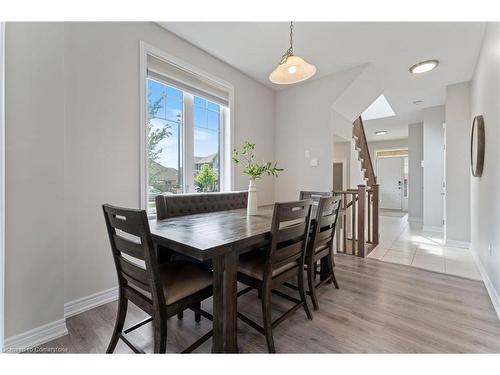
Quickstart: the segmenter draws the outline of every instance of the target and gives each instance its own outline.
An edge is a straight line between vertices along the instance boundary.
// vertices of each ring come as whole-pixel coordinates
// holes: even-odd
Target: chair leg
[[[331,279],[336,289],[339,289],[339,286],[335,276],[334,269],[334,264],[333,257],[330,255],[327,256],[327,261],[329,272],[331,276]]]
[[[258,297],[258,299],[262,299],[262,290],[261,289],[257,289]]]
[[[195,322],[200,322],[201,318],[201,317],[200,313],[196,312],[195,313]],[[201,309],[201,303],[197,303],[196,306],[199,309]]]
[[[178,313],[177,312],[177,317],[179,320],[183,319],[183,311],[182,311]]]
[[[304,287],[304,282],[303,267],[299,267],[298,280],[298,287],[301,300],[306,314],[309,320],[312,320],[312,315],[309,309],[308,303],[307,302],[306,295]],[[313,302],[315,300],[314,289],[315,291],[314,285],[312,285],[312,289],[310,289],[311,293],[311,299],[314,296]],[[311,274],[308,269],[308,278],[312,278]],[[316,303],[317,305],[317,300]]]
[[[117,344],[119,339],[119,335],[122,333],[127,312],[128,300],[122,297],[119,298],[117,315],[114,330],[110,342],[106,351],[106,353],[113,353]]]
[[[314,310],[319,310],[319,307],[316,295],[315,280],[314,282],[315,276],[315,268],[313,267],[308,267],[307,271],[308,287],[309,294],[311,298]],[[311,264],[315,265],[315,262]]]
[[[272,283],[264,283],[263,287],[262,298],[262,308],[264,327],[264,332],[266,339],[269,353],[276,353],[275,349],[272,331],[271,303],[271,291],[272,285],[267,285]]]
[[[167,335],[167,327],[166,316],[161,313],[154,317],[154,353],[166,353]]]

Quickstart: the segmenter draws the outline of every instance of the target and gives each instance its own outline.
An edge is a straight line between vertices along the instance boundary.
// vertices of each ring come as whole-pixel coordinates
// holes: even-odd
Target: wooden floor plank
[[[314,313],[314,320],[308,321],[302,309],[274,330],[277,352],[288,353],[451,353],[500,352],[500,324],[482,282],[429,271],[412,267],[338,254],[336,258],[336,273],[340,286],[339,291],[329,284],[319,290],[320,311]],[[117,304],[113,302],[68,319],[67,323],[69,335],[45,344],[41,348],[62,348],[75,353],[104,353],[113,328]],[[168,323],[168,352],[179,352],[211,329],[211,323],[205,319],[195,324],[193,314],[188,311],[182,321],[172,317]],[[240,353],[265,353],[267,349],[264,337],[239,321],[238,338]],[[238,304],[240,311],[260,322],[261,318],[260,306],[256,298],[256,293],[252,292],[240,297]],[[130,334],[131,340],[148,353],[152,351],[152,327],[148,324]],[[144,318],[145,314],[132,306],[126,323],[127,327]],[[272,300],[276,316],[288,309],[290,303],[277,297]],[[211,340],[200,346],[197,352],[211,352]],[[119,343],[115,352],[131,353],[124,343]],[[206,300],[203,307],[211,312],[211,300]]]

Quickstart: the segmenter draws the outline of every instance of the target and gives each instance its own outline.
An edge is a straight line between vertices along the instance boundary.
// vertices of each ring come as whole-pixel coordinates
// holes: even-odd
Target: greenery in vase
[[[242,149],[240,153],[236,148],[233,151],[233,162],[237,165],[241,165],[244,167],[243,172],[247,175],[252,179],[257,179],[261,178],[263,174],[271,175],[277,177],[279,172],[283,171],[284,169],[277,167],[277,162],[273,162],[269,161],[262,163],[258,163],[254,161],[255,156],[254,153],[255,148],[255,144],[245,140]]]

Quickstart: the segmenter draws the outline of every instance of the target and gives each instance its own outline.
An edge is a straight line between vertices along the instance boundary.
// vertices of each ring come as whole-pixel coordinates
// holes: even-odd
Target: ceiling
[[[422,120],[421,108],[445,104],[445,85],[471,80],[486,24],[474,22],[396,22],[294,22],[294,53],[316,65],[318,72],[314,79],[351,68],[369,62],[374,65],[385,88],[384,94],[397,116],[384,119],[365,121],[365,129],[368,139],[394,139],[407,137],[407,125]],[[289,39],[289,23],[283,22],[159,22],[161,26],[276,91],[287,88],[270,83],[268,76],[288,47]],[[440,65],[433,71],[418,75],[409,74],[408,68],[415,63],[434,58],[439,59]],[[375,130],[388,130],[388,134],[374,138]],[[412,103],[417,100],[423,101],[419,106]]]

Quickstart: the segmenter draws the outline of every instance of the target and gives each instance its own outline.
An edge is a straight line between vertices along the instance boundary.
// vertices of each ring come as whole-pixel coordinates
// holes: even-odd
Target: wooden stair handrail
[[[376,178],[366,137],[362,120],[361,116],[354,121],[353,126],[353,136],[356,140],[356,144],[359,148],[360,157],[362,158],[362,166],[364,170],[365,176],[368,181],[368,185],[372,185],[376,184]]]

